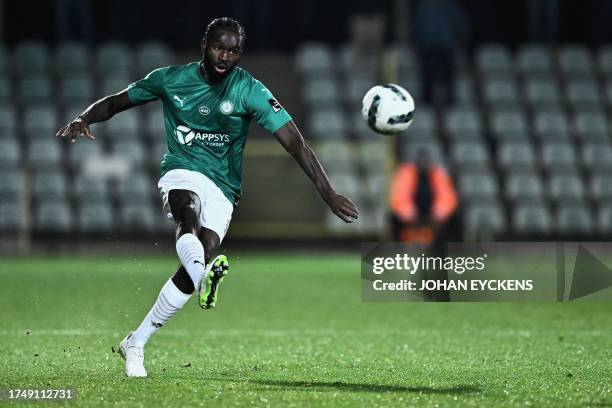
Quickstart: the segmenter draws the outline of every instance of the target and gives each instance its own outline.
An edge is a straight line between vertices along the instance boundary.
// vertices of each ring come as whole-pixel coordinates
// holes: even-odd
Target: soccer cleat
[[[131,338],[134,332],[130,332],[121,342],[119,346],[119,354],[125,359],[125,373],[127,377],[147,377],[147,373],[144,364],[144,352],[143,348],[131,342]]]
[[[198,301],[201,308],[206,309],[214,308],[218,296],[219,284],[223,281],[223,277],[228,274],[229,266],[228,258],[224,255],[218,255],[209,265],[205,270],[200,280],[198,290]]]

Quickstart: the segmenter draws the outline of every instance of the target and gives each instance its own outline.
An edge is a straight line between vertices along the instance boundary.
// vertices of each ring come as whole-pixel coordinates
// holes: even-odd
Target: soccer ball
[[[406,130],[412,122],[415,107],[412,96],[403,88],[394,84],[373,86],[364,96],[362,102],[362,115],[367,122],[369,127],[376,132],[387,135],[392,135]]]

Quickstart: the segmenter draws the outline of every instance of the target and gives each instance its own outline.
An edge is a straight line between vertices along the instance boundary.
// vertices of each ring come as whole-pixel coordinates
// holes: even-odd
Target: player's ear
[[[202,39],[201,42],[201,49],[202,55],[204,55],[206,47],[206,39]]]

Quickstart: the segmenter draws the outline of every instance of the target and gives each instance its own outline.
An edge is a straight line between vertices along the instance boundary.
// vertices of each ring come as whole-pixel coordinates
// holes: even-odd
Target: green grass
[[[78,398],[68,406],[93,406],[107,404],[122,406],[410,406],[612,406],[612,303],[363,303],[360,298],[359,255],[276,255],[230,254],[231,270],[221,289],[217,310],[202,311],[194,300],[151,340],[146,350],[147,379],[125,379],[120,355],[111,351],[128,331],[136,327],[149,309],[165,279],[176,269],[174,258],[45,258],[0,260],[0,312],[0,387],[74,387]]]

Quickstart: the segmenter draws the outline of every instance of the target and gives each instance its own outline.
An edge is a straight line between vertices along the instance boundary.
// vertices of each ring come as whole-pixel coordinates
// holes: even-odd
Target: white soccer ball
[[[412,122],[415,108],[414,101],[411,95],[403,88],[395,84],[373,86],[364,96],[362,102],[362,115],[367,122],[369,127],[378,133],[389,135],[396,134],[405,130],[409,127]]]

